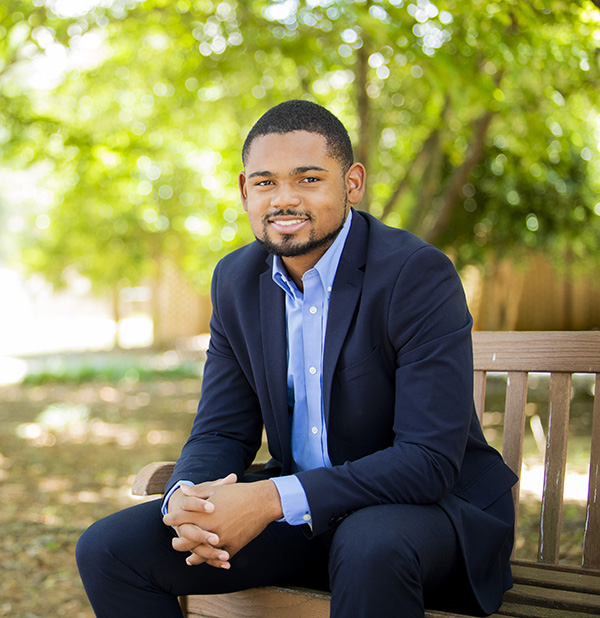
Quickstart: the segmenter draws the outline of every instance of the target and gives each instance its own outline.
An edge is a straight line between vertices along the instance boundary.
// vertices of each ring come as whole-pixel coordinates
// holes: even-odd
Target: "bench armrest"
[[[138,496],[145,496],[157,494],[163,494],[165,486],[172,474],[175,464],[174,462],[155,462],[147,465],[139,471],[134,480],[132,487],[132,494]]]

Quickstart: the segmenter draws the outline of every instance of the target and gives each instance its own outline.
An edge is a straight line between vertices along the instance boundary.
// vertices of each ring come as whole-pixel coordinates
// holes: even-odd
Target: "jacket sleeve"
[[[402,266],[389,295],[389,305],[385,330],[395,353],[393,436],[390,446],[341,465],[302,472],[298,475],[306,491],[313,519],[313,534],[319,534],[353,511],[370,505],[390,503],[431,503],[439,501],[455,484],[459,476],[473,414],[471,321],[460,280],[452,264],[442,253],[426,245],[414,252]]]
[[[190,436],[183,448],[172,475],[165,488],[166,493],[178,481],[183,479],[198,483],[221,478],[232,472],[236,473],[239,479],[252,462],[261,444],[262,430],[262,419],[257,395],[235,356],[227,338],[221,314],[221,307],[227,307],[226,286],[219,284],[219,264],[213,276],[211,294],[213,309],[210,326],[211,336],[203,376],[201,397]]]

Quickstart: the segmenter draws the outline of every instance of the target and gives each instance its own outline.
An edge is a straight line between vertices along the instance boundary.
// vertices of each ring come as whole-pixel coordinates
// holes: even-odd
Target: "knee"
[[[408,534],[396,529],[392,535],[390,529],[380,522],[375,511],[380,507],[368,507],[351,515],[341,523],[333,538],[330,554],[330,572],[351,572],[358,578],[363,578],[365,573],[379,573],[383,570],[392,570],[404,577],[412,578],[417,577],[420,570],[419,556]]]
[[[112,549],[114,539],[114,535],[111,529],[109,518],[98,521],[91,525],[83,534],[77,543],[75,555],[78,568],[83,579],[93,572],[104,569],[103,567],[113,554]],[[118,540],[116,544],[118,547]]]
[[[110,573],[115,567],[116,563],[126,565],[132,560],[143,556],[145,547],[151,545],[154,529],[166,528],[159,517],[155,516],[155,509],[151,503],[146,503],[115,513],[96,522],[89,527],[79,539],[76,549],[76,561],[82,577],[90,573]]]

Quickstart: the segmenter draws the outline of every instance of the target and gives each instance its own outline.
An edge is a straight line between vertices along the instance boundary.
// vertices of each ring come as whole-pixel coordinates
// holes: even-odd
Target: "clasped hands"
[[[236,474],[230,474],[225,478],[192,486],[183,485],[178,488],[169,499],[168,512],[163,518],[163,523],[176,529],[177,537],[173,538],[173,548],[178,551],[190,553],[185,562],[190,566],[206,563],[214,567],[227,569],[231,567],[230,560],[234,554],[262,532],[268,524],[283,517],[278,491],[273,482],[266,480],[250,483],[238,483]]]

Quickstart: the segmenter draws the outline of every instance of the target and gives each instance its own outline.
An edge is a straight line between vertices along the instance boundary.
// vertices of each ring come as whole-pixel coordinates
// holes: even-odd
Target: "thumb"
[[[228,485],[235,484],[237,481],[237,475],[234,473],[230,473],[230,474],[223,478],[217,480],[212,483],[212,485]]]

